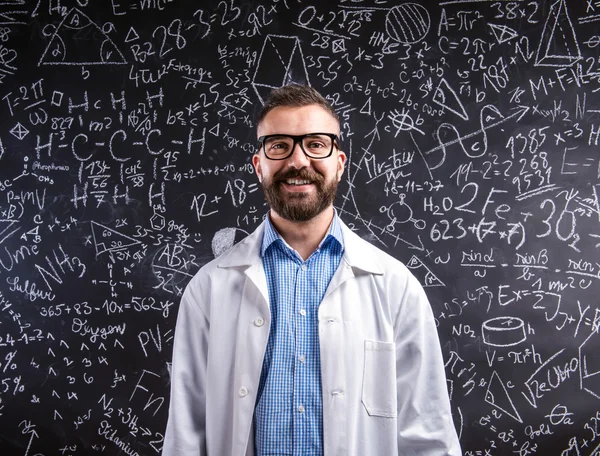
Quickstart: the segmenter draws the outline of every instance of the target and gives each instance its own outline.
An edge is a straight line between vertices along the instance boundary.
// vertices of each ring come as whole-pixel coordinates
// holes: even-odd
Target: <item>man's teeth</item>
[[[306,180],[293,179],[289,179],[285,181],[285,182],[290,185],[301,185],[310,184],[310,181]]]

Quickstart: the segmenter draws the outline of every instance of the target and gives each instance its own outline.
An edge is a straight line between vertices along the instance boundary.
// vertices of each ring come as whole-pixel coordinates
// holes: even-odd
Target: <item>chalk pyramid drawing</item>
[[[418,277],[422,283],[423,287],[430,287],[445,286],[445,285],[419,258],[413,255],[407,264],[407,267],[413,271],[417,271],[421,273],[419,274],[415,273],[416,276],[422,276],[425,271],[425,277]]]
[[[514,38],[518,37],[518,33],[513,29],[505,25],[501,25],[489,23],[489,25],[498,43],[502,44],[509,41]]]
[[[105,252],[121,251],[131,246],[141,244],[141,241],[123,234],[111,228],[105,226],[92,220],[91,224],[92,234],[97,256]]]
[[[460,117],[464,120],[469,120],[468,114],[466,112],[462,103],[454,90],[449,85],[445,78],[442,78],[434,92],[432,101],[437,104]]]
[[[566,0],[559,0],[552,4],[545,24],[537,51],[535,66],[568,67],[578,61],[582,58],[575,31],[567,9]]]
[[[46,65],[115,65],[127,63],[123,55],[114,43],[103,30],[86,15],[77,8],[72,8],[55,29],[51,36],[50,40],[39,61],[37,66]]]
[[[256,70],[254,74],[252,84],[262,104],[272,89],[293,83],[298,83],[310,85],[308,74],[299,39],[295,37],[276,35],[267,35],[260,54]]]
[[[489,404],[497,408],[520,423],[523,423],[522,419],[514,406],[513,402],[509,395],[507,390],[504,384],[498,375],[496,371],[494,371],[488,383],[488,387],[485,396],[485,401]]]

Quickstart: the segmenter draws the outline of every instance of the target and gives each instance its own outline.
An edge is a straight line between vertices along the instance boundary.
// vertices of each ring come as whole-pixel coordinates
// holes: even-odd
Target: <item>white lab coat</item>
[[[345,248],[343,258],[331,281],[318,311],[322,382],[324,456],[347,456],[460,455],[461,451],[452,420],[441,351],[432,312],[422,287],[403,264],[360,238],[342,223]],[[181,301],[174,340],[170,409],[162,456],[254,456],[254,440],[252,423],[258,385],[271,321],[267,284],[260,253],[264,224],[231,249],[202,268],[188,284]]]

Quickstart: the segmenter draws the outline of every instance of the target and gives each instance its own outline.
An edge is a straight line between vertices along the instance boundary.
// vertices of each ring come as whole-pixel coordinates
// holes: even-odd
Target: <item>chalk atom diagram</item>
[[[57,27],[51,24],[45,27],[43,32],[50,40],[39,61],[37,66],[46,65],[118,65],[127,63],[122,53],[107,34],[114,27],[108,23],[102,29],[86,15],[77,8],[72,8]]]
[[[278,88],[284,85],[295,83],[310,85],[308,74],[299,39],[295,37],[276,35],[267,35],[259,56],[257,67],[252,80],[252,85],[262,104],[272,89]]]
[[[578,61],[582,58],[574,28],[567,9],[566,0],[559,0],[552,4],[543,30],[536,56],[535,66],[567,67]]]

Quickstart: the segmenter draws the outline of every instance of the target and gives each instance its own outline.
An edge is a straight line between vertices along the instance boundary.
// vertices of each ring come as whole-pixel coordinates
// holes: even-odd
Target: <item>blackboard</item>
[[[343,0],[328,2],[286,0],[198,2],[170,0],[0,0],[0,454],[7,455],[158,454],[162,447],[169,400],[169,374],[175,321],[182,291],[195,271],[256,228],[268,210],[250,162],[257,146],[254,119],[268,91],[287,83],[308,83],[326,95],[342,118],[342,146],[349,158],[335,205],[340,217],[363,237],[404,262],[424,285],[434,312],[443,349],[455,423],[465,455],[591,455],[600,453],[600,260],[600,153],[600,34],[600,1],[474,1],[410,2]]]

